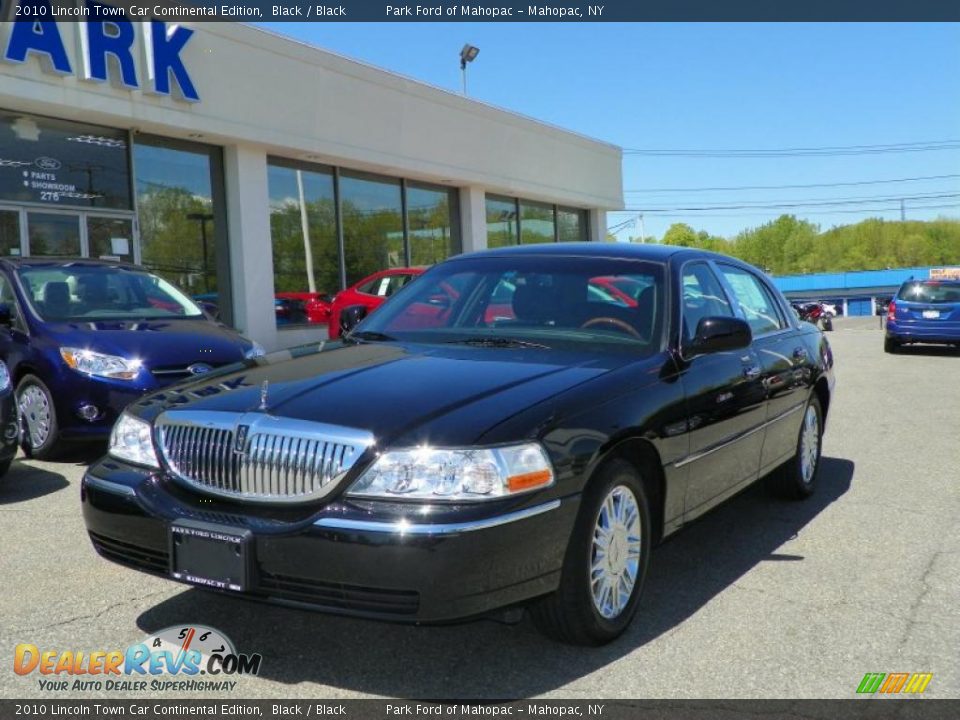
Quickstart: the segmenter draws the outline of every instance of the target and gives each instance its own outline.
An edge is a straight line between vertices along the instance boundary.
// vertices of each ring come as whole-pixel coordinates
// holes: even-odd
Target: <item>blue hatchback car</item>
[[[20,420],[20,443],[27,455],[41,459],[53,457],[70,440],[105,440],[124,406],[144,394],[212,369],[263,354],[262,347],[208,316],[189,296],[167,281],[137,266],[96,260],[52,258],[0,259],[0,357],[6,362],[14,385]]]
[[[889,305],[888,310],[884,348],[887,353],[895,353],[904,344],[917,343],[945,344],[960,347],[960,280],[908,280],[901,287]]]

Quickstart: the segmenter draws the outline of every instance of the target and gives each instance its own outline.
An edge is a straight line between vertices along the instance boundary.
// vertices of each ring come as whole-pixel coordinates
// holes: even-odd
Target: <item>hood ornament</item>
[[[269,381],[266,380],[265,379],[261,385],[260,392],[260,402],[257,410],[266,411],[268,408],[267,404],[268,402],[268,397]]]

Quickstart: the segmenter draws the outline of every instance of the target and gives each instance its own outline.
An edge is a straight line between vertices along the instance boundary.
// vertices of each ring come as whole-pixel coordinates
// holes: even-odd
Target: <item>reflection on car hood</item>
[[[168,408],[239,412],[259,412],[262,392],[267,392],[266,413],[372,431],[381,444],[469,444],[489,428],[531,406],[630,362],[629,354],[604,356],[529,349],[487,349],[377,343],[348,346],[335,344],[320,352],[289,360],[289,354],[277,353],[247,364],[242,371],[216,374],[143,399],[134,406],[149,418]]]
[[[172,366],[185,363],[202,362],[221,364],[240,360],[249,344],[233,330],[205,319],[182,319],[162,320],[151,320],[47,323],[43,330],[55,337],[61,346],[77,347],[132,358],[140,358],[148,368]]]

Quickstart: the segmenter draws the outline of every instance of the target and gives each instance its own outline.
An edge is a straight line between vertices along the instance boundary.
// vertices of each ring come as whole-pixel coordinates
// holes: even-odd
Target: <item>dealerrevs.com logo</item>
[[[17,644],[14,655],[14,671],[21,676],[37,675],[38,688],[43,691],[102,691],[122,693],[148,691],[233,691],[238,683],[237,676],[258,674],[262,663],[261,654],[239,654],[228,637],[216,629],[199,625],[171,626],[123,650],[95,650],[91,651],[42,649],[31,643]]]

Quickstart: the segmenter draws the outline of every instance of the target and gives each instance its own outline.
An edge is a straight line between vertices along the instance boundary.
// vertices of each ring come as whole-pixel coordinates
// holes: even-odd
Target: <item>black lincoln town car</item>
[[[345,310],[346,338],[238,363],[134,402],[116,423],[107,456],[88,469],[81,490],[85,520],[95,549],[106,559],[196,585],[297,607],[396,621],[441,622],[478,616],[496,609],[527,604],[539,628],[563,642],[602,644],[622,633],[635,613],[653,545],[764,475],[786,496],[799,499],[814,493],[824,426],[834,385],[831,348],[818,328],[800,321],[762,272],[731,258],[685,248],[610,244],[558,244],[493,250],[458,257],[433,267],[364,320],[362,307]]]

